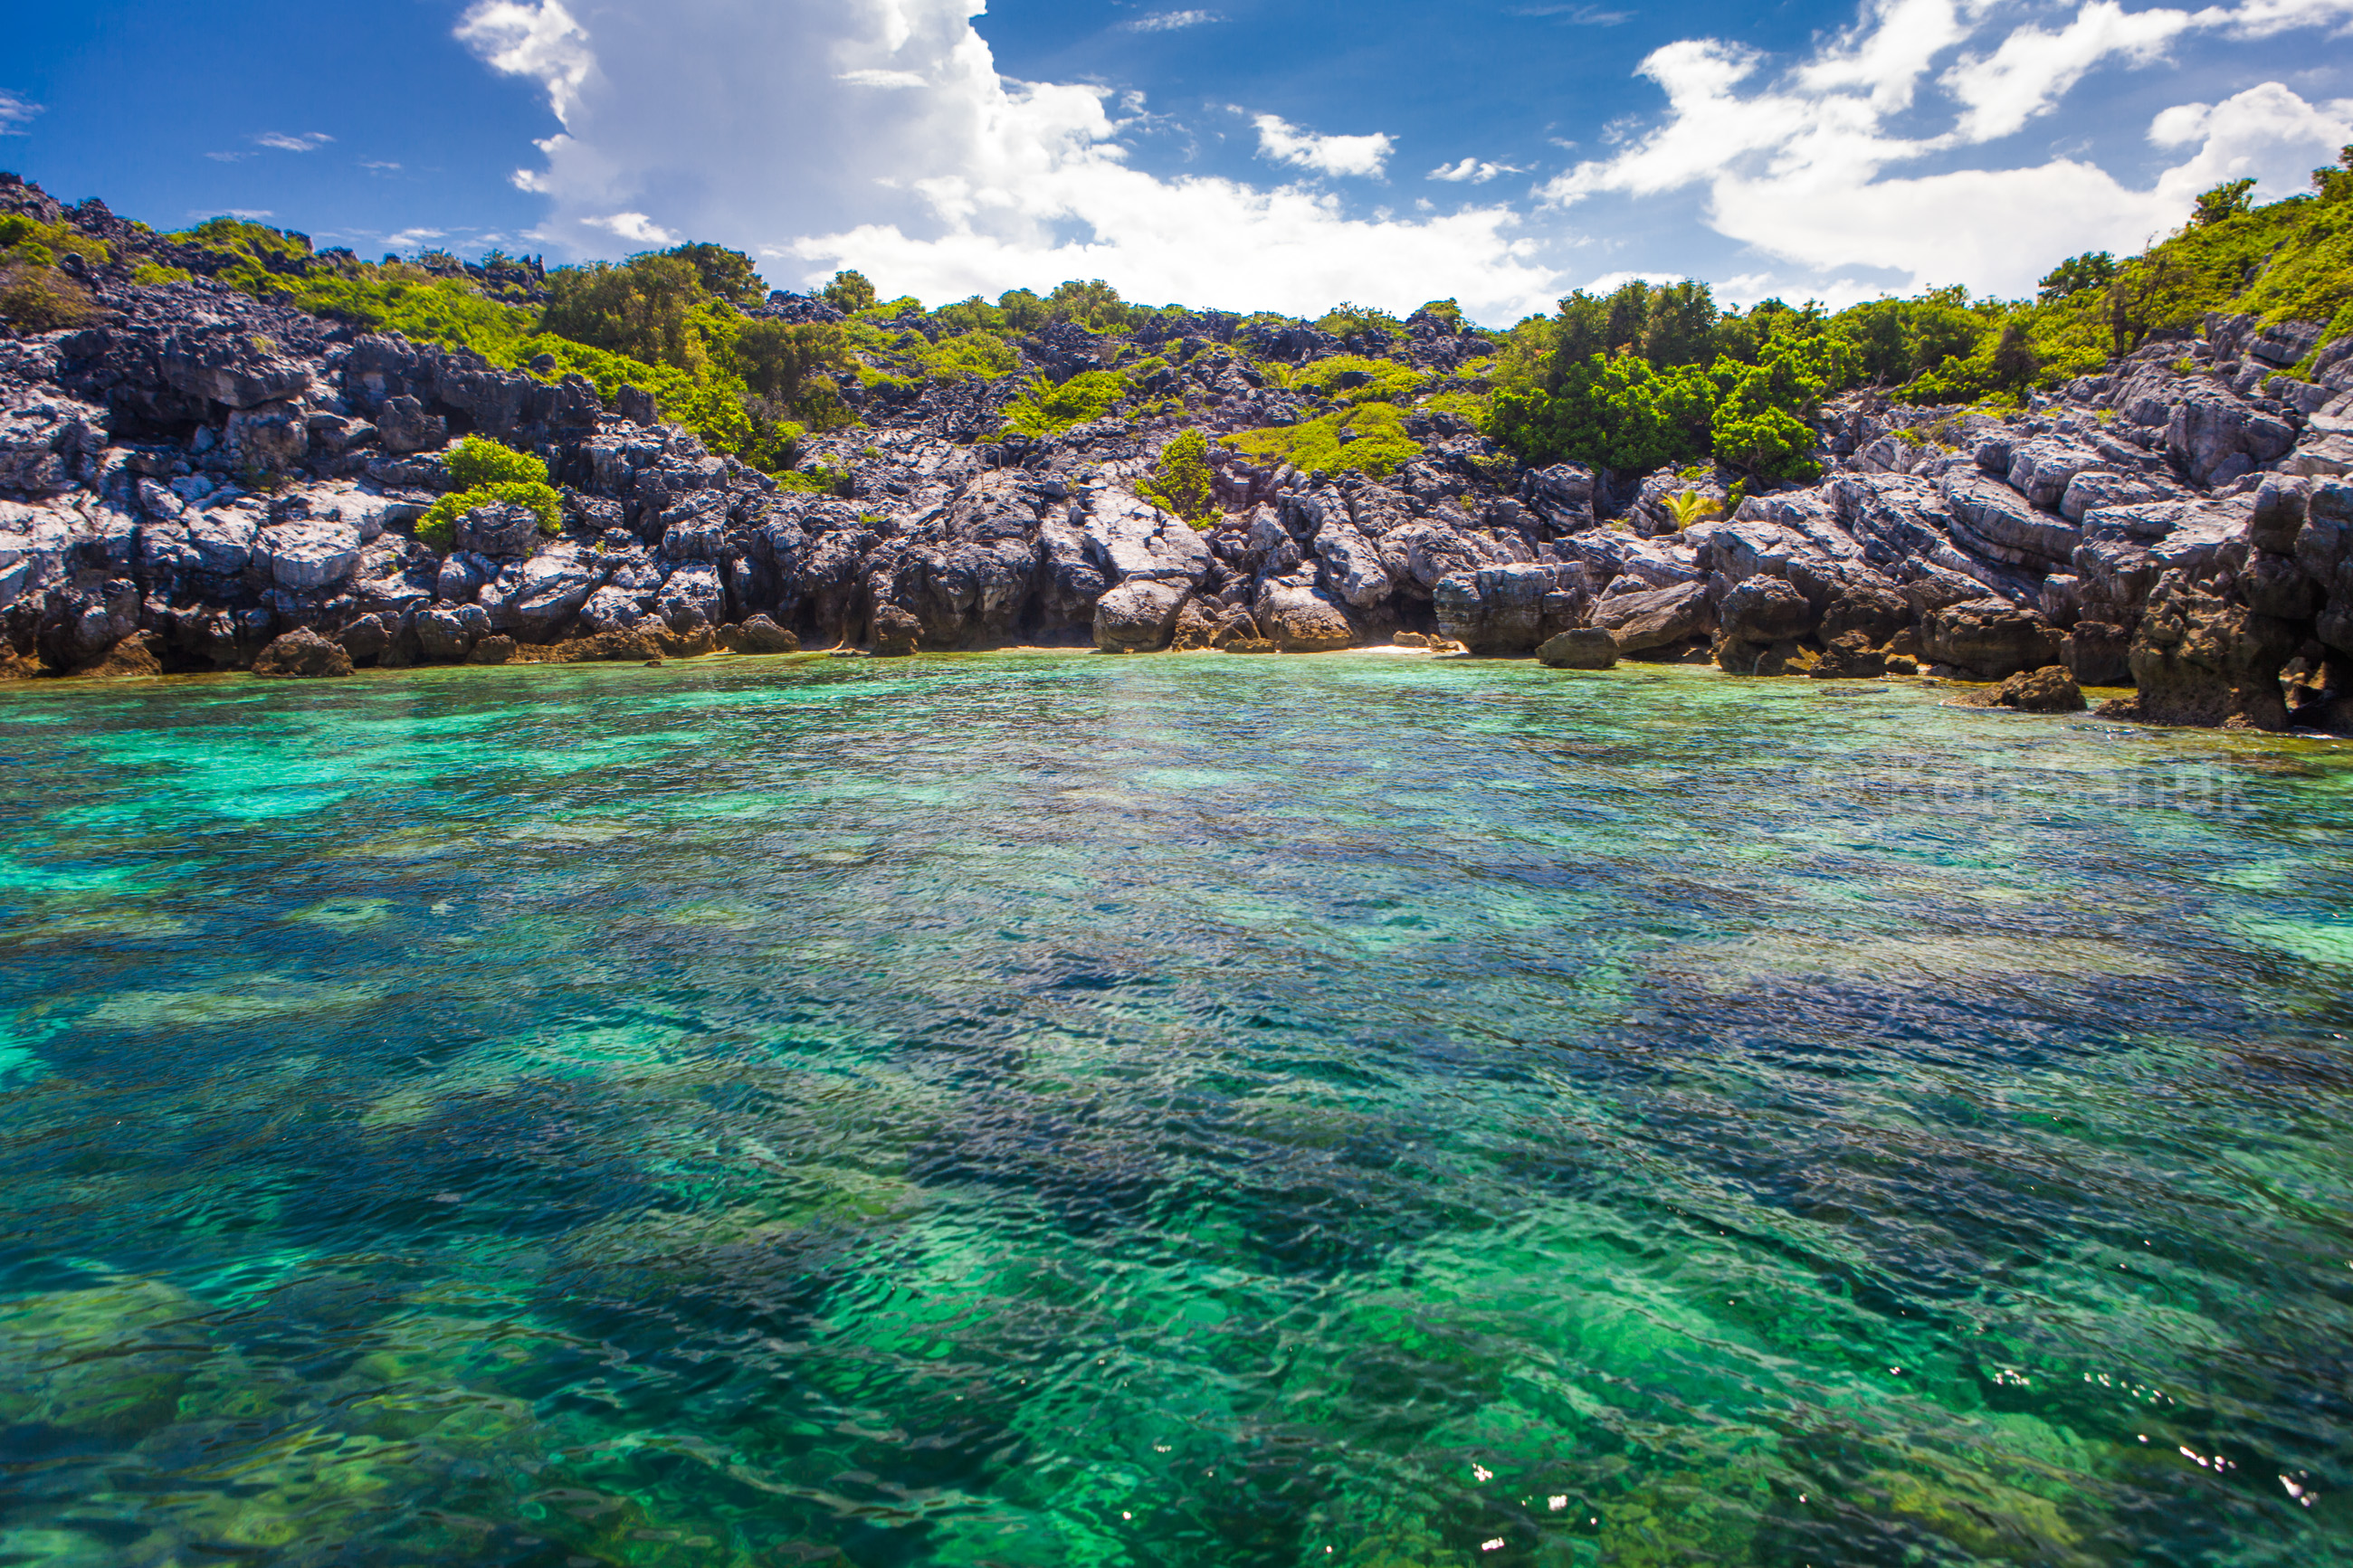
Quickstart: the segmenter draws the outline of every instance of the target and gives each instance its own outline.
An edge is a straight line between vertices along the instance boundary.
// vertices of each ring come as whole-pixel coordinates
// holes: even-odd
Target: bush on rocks
[[[459,520],[480,507],[503,504],[523,508],[537,516],[540,533],[551,537],[562,531],[562,498],[547,482],[548,469],[544,460],[479,437],[468,437],[446,458],[452,478],[462,489],[439,499],[417,524],[417,538],[443,552],[454,547]]]

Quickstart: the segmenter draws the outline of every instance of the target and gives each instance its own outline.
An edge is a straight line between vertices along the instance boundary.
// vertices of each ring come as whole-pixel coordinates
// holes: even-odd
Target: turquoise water
[[[0,690],[0,1563],[693,1564],[2333,1563],[2353,1547],[2353,748],[1946,709],[1933,689],[1418,658],[1008,656],[412,672],[314,685],[229,679]]]

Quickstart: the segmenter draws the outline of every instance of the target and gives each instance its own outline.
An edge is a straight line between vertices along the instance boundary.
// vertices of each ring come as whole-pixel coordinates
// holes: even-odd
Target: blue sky
[[[1345,298],[1399,309],[1449,293],[1493,323],[1626,274],[1700,277],[1743,303],[1769,293],[1841,300],[1947,283],[2015,295],[2059,257],[2089,247],[2131,250],[2179,221],[2197,189],[2244,173],[2283,195],[2353,136],[2353,0],[2235,0],[2194,10],[2102,0],[1904,0],[1654,9],[1525,0],[1451,5],[1004,0],[979,16],[963,0],[385,0],[373,6],[227,3],[203,8],[142,2],[27,14],[0,73],[0,165],[167,227],[217,212],[250,212],[370,255],[431,245],[609,257],[689,237],[750,249],[774,283],[797,286],[847,263],[928,300],[1103,275],[1136,299],[1311,311]]]

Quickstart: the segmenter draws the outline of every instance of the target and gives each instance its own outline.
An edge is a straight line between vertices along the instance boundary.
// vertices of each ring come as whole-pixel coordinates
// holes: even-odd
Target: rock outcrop
[[[522,370],[264,303],[205,279],[148,288],[120,268],[90,280],[101,310],[89,326],[0,343],[0,670],[53,674],[236,668],[302,675],[353,666],[865,647],[886,655],[1019,645],[1309,653],[1413,637],[1580,668],[1627,658],[1709,657],[1728,671],[1859,679],[1920,668],[1978,682],[2023,680],[2019,704],[2041,706],[2045,687],[2136,683],[2130,714],[2162,722],[2339,725],[2353,628],[2353,339],[2321,343],[2317,327],[2214,318],[2200,341],[2153,343],[2012,416],[1903,408],[1859,393],[1822,413],[1820,482],[1750,490],[1729,513],[1690,522],[1686,491],[1721,511],[1739,475],[1610,475],[1567,463],[1524,469],[1451,413],[1407,410],[1412,449],[1390,474],[1307,474],[1211,444],[1216,514],[1197,529],[1147,497],[1160,447],[1188,426],[1215,434],[1303,419],[1343,406],[1267,370],[1345,351],[1443,373],[1486,351],[1456,322],[1417,315],[1402,339],[1358,341],[1213,313],[1153,319],[1132,342],[1160,358],[1133,411],[1044,437],[1006,435],[1003,408],[1029,382],[1107,366],[1131,345],[1062,321],[1020,340],[1018,371],[997,380],[854,388],[861,426],[807,440],[806,458],[839,477],[820,492],[786,487],[666,422],[638,388],[605,399],[583,378]],[[538,454],[564,494],[558,533],[519,506],[478,506],[428,543],[417,523],[453,486],[447,448],[471,432]],[[829,320],[824,302],[781,295],[755,312],[791,321]]]

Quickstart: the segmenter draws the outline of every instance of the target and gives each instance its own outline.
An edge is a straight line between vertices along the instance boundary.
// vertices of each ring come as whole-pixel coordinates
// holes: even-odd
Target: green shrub
[[[445,458],[452,479],[462,490],[497,484],[546,484],[550,473],[543,459],[480,436],[468,436]]]
[[[1336,395],[1355,404],[1374,401],[1393,402],[1404,400],[1430,378],[1424,374],[1396,361],[1355,355],[1335,355],[1303,365],[1285,377],[1287,385],[1312,388],[1327,395]],[[1335,391],[1334,384],[1345,377],[1355,384]]]
[[[783,490],[808,493],[828,493],[849,497],[853,477],[849,470],[838,470],[819,466],[811,466],[776,475],[776,484]]]
[[[854,314],[872,307],[880,297],[875,287],[860,271],[845,269],[837,273],[822,290],[822,296],[828,302],[847,314]]]
[[[46,332],[80,324],[90,318],[95,307],[88,293],[74,280],[52,266],[35,261],[0,260],[0,319],[26,331]]]
[[[189,281],[195,275],[185,269],[150,262],[142,264],[133,269],[131,279],[134,284],[150,287]]]
[[[1719,503],[1713,498],[1696,489],[1677,491],[1666,500],[1665,508],[1679,531],[1689,528],[1697,522],[1718,516]]]
[[[1198,529],[1206,526],[1219,514],[1214,500],[1212,469],[1208,462],[1207,439],[1198,429],[1187,429],[1171,439],[1162,449],[1153,477],[1142,486],[1144,493]]]
[[[562,531],[561,494],[543,481],[503,481],[480,484],[438,499],[415,527],[416,538],[443,552],[453,547],[456,521],[478,507],[501,503],[524,507],[536,513],[540,533],[551,537]]]
[[[2200,195],[2192,218],[2193,223],[2201,226],[2211,226],[2249,213],[2252,205],[2252,193],[2257,182],[2254,177],[2242,177],[2218,185]]]
[[[1130,393],[1126,377],[1117,371],[1082,372],[1057,386],[1042,378],[1033,378],[1022,396],[1006,409],[1008,431],[1034,436],[1050,436],[1105,416]]]
[[[1243,432],[1220,437],[1227,446],[1262,462],[1289,462],[1303,472],[1321,475],[1350,470],[1384,478],[1418,454],[1420,447],[1404,430],[1404,416],[1394,405],[1369,403],[1300,424]]]
[[[1343,338],[1366,335],[1398,338],[1405,335],[1402,322],[1388,310],[1343,302],[1314,322],[1316,330]]]

